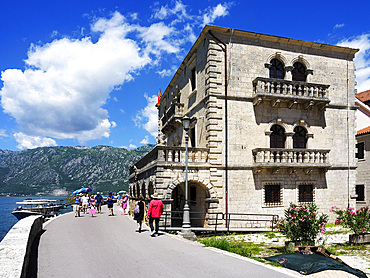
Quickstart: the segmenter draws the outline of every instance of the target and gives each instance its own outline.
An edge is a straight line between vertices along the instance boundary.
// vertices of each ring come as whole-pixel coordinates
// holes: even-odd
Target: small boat
[[[16,202],[17,207],[13,210],[12,214],[19,220],[31,215],[42,215],[45,217],[49,217],[56,216],[61,208],[65,207],[65,204],[64,204],[60,202],[58,204],[57,200],[40,199],[36,200],[32,199],[27,199],[29,200],[25,200],[22,202]]]

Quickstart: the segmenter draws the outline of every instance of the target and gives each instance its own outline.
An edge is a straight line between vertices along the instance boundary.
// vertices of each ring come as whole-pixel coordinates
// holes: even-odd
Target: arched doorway
[[[148,198],[152,198],[150,197],[154,194],[154,190],[153,183],[152,182],[149,182],[148,189]]]
[[[189,181],[188,188],[188,201],[190,209],[191,227],[204,227],[205,221],[205,217],[208,210],[208,204],[206,201],[210,196],[208,190],[204,188],[201,184],[195,182]],[[173,211],[171,225],[175,227],[179,227],[182,226],[182,214],[185,202],[185,184],[181,183],[173,189],[171,196],[172,201],[171,206],[171,210]]]

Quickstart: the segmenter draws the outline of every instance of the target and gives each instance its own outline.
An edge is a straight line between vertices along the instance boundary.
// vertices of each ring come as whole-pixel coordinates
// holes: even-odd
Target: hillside
[[[18,151],[0,150],[0,193],[5,193],[20,194],[65,195],[81,187],[89,187],[96,191],[115,191],[128,189],[129,163],[138,161],[144,155],[154,147],[153,145],[146,145],[133,150],[105,146],[87,147],[47,147]]]

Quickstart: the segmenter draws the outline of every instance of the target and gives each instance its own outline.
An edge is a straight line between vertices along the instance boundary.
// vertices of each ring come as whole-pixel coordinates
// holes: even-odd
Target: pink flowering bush
[[[345,210],[336,208],[337,207],[332,207],[330,211],[335,213],[337,215],[337,219],[335,221],[335,225],[342,225],[342,226],[350,229],[357,235],[368,233],[370,232],[370,211],[368,207],[363,207],[357,210],[351,207]]]
[[[278,219],[273,219],[273,224],[276,229],[287,237],[290,241],[299,241],[305,244],[311,244],[315,242],[316,236],[320,233],[326,233],[325,227],[328,217],[326,214],[318,215],[318,209],[316,205],[312,203],[302,205],[298,205],[291,203],[289,208],[284,211],[284,218]]]

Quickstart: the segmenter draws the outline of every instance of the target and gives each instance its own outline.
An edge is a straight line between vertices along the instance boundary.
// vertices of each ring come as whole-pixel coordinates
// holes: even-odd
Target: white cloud
[[[356,71],[357,91],[360,92],[370,89],[370,34],[364,34],[359,36],[353,37],[342,41],[338,43],[339,46],[343,46],[360,49],[356,55],[354,61],[357,69]]]
[[[176,1],[170,6],[159,6],[158,1],[154,6],[158,8],[149,25],[140,25],[136,22],[143,22],[136,13],[131,13],[126,17],[117,11],[107,18],[97,18],[90,26],[90,31],[82,28],[80,33],[75,32],[76,38],[62,36],[57,29],[52,31],[53,41],[43,44],[32,44],[25,60],[26,70],[14,69],[7,69],[0,74],[3,85],[0,91],[1,105],[4,111],[17,121],[20,141],[33,143],[20,143],[19,147],[32,146],[38,144],[55,144],[49,140],[60,139],[78,139],[81,145],[90,140],[108,137],[116,124],[109,120],[108,101],[112,91],[122,87],[124,83],[132,80],[144,69],[163,65],[162,61],[172,59],[178,66],[178,59],[182,60],[184,56],[184,45],[196,40],[195,33],[203,21],[211,22],[228,14],[228,4],[219,4],[204,11],[199,15],[190,15],[182,1]],[[136,119],[137,125],[145,129],[153,136],[157,136],[157,111],[154,105],[157,100],[156,96],[146,97],[149,105],[139,112]],[[171,76],[176,69],[170,66],[157,72],[161,76]],[[34,140],[21,138],[37,138]]]
[[[208,10],[203,16],[203,25],[209,24],[213,22],[219,17],[223,17],[227,15],[228,15],[228,5],[226,4],[219,4],[215,7],[213,7]]]
[[[175,74],[176,70],[176,69],[177,68],[173,67],[170,69],[164,69],[160,71],[157,71],[158,74],[162,77],[171,76]]]
[[[132,79],[134,74],[145,66],[149,65],[152,60],[149,56],[163,51],[173,53],[179,49],[164,40],[173,30],[163,24],[154,24],[146,28],[136,26],[128,24],[120,13],[116,12],[110,19],[100,18],[91,26],[91,30],[99,34],[98,40],[94,43],[89,36],[79,39],[62,38],[43,45],[31,45],[26,62],[27,68],[23,71],[16,69],[6,69],[1,76],[4,85],[0,92],[1,98],[1,104],[5,112],[15,118],[22,133],[30,136],[51,137],[59,139],[76,138],[82,143],[86,141],[109,136],[111,128],[116,124],[109,121],[108,111],[102,108],[113,89]],[[135,31],[141,32],[142,40],[135,41],[126,37],[127,33]],[[139,44],[145,44],[147,52],[142,51]]]
[[[143,128],[149,132],[153,137],[157,137],[158,131],[158,111],[156,107],[155,106],[158,100],[156,94],[149,97],[146,93],[144,96],[146,98],[147,102],[148,103],[146,107],[138,112],[134,120],[136,126],[139,126]]]
[[[7,134],[5,129],[0,129],[0,137],[9,137],[9,135]]]
[[[56,141],[50,138],[44,138],[36,136],[29,136],[20,132],[19,133],[15,133],[14,136],[15,140],[18,142],[18,146],[16,146],[20,149],[31,149],[39,147],[57,146],[57,145]]]
[[[148,136],[144,136],[146,137],[141,141],[140,140],[140,144],[143,144],[144,145],[149,143],[149,139]]]
[[[129,147],[129,149],[135,149],[138,147],[136,145],[132,144],[130,144]]]
[[[336,24],[334,27],[334,29],[337,29],[342,28],[346,25],[343,23],[341,24]]]

